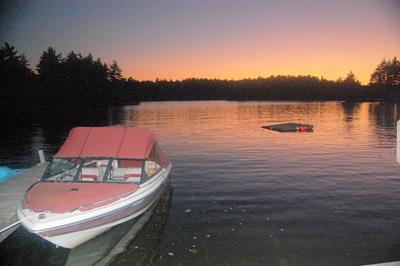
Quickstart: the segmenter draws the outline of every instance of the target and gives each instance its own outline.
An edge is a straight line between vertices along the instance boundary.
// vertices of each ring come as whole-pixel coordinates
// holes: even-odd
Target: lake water
[[[396,122],[399,116],[398,106],[394,104],[322,102],[234,102],[211,101],[207,102],[156,102],[98,111],[85,112],[73,120],[31,121],[22,125],[10,125],[0,136],[0,164],[15,167],[28,167],[37,162],[36,150],[44,149],[48,158],[59,148],[71,127],[79,125],[106,125],[121,124],[151,128],[158,137],[161,148],[173,164],[170,199],[164,215],[155,215],[144,230],[125,252],[115,259],[114,265],[136,264],[173,265],[358,265],[400,260],[400,166],[396,161]],[[311,133],[281,133],[262,129],[261,126],[280,122],[299,122],[313,124],[315,131]],[[13,263],[8,255],[17,252],[10,247],[0,249],[8,264]],[[59,260],[49,260],[46,264],[58,264]],[[25,233],[21,239],[33,237]]]

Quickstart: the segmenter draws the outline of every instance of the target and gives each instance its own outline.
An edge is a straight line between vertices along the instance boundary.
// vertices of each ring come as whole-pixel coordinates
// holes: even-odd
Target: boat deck
[[[27,189],[41,177],[48,163],[42,163],[26,170],[12,178],[1,183],[0,184],[0,230],[9,226],[17,222],[18,220],[16,213],[16,208],[17,204],[21,201]],[[14,227],[0,234],[0,242],[1,242],[19,226],[14,226]]]

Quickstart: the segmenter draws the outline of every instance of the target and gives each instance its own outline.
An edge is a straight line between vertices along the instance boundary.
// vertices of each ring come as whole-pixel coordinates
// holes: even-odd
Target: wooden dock
[[[16,208],[17,204],[21,201],[27,189],[38,180],[42,175],[48,163],[43,163],[26,170],[12,178],[4,182],[0,183],[0,230],[9,226],[19,221],[16,214]],[[0,243],[12,233],[20,225],[17,225],[1,233],[0,234]]]

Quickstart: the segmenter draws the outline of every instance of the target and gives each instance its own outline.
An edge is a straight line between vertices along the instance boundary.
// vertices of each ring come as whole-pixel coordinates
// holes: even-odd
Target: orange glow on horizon
[[[153,80],[157,79],[178,80],[189,78],[200,78],[238,80],[248,78],[268,77],[272,75],[289,75],[293,76],[304,75],[309,75],[334,81],[340,78],[345,78],[351,70],[364,86],[369,83],[370,75],[383,58],[392,58],[400,55],[400,47],[394,38],[392,42],[381,43],[378,35],[376,40],[371,40],[368,33],[351,32],[338,37],[339,34],[323,35],[320,29],[316,32],[283,34],[274,39],[269,36],[263,36],[258,33],[253,33],[237,36],[228,36],[205,43],[182,46],[179,50],[174,47],[155,45],[151,50],[134,51],[127,56],[121,55],[119,61],[125,77],[131,77],[138,80]],[[394,32],[389,29],[381,32],[380,36],[386,36]],[[298,43],[293,43],[293,39],[299,39]]]
[[[350,71],[355,72],[356,77],[363,85],[367,85],[369,82],[370,76],[378,63],[367,66],[362,66],[358,69],[364,70],[362,71],[353,70],[357,68],[348,69],[341,66],[325,65],[318,68],[317,66],[306,66],[289,69],[279,66],[272,70],[268,71],[264,71],[260,70],[255,67],[248,67],[244,69],[220,70],[212,71],[212,69],[203,69],[199,70],[194,66],[175,66],[173,70],[169,68],[165,71],[159,70],[156,75],[150,70],[138,70],[134,67],[129,68],[122,65],[123,73],[126,78],[131,77],[139,81],[160,79],[171,80],[181,80],[189,78],[225,79],[230,80],[255,79],[259,77],[266,78],[270,76],[284,75],[291,76],[306,76],[308,75],[335,81],[340,78],[345,78]]]
[[[211,60],[206,63],[204,59],[170,62],[167,59],[157,62],[138,65],[123,61],[120,62],[125,77],[131,77],[138,80],[154,80],[158,79],[175,80],[180,80],[188,78],[198,78],[238,80],[249,78],[268,77],[272,75],[306,76],[307,75],[322,77],[328,80],[336,80],[340,78],[345,78],[351,70],[356,76],[356,77],[363,85],[367,85],[373,72],[384,56],[377,55],[372,58],[351,58],[354,60],[340,60],[345,55],[339,56],[332,54],[319,58],[314,58],[305,54],[300,59],[300,57],[293,63],[289,63],[285,60],[268,60],[252,60],[238,56],[234,58],[218,60]],[[385,58],[392,58],[397,55],[395,53]]]

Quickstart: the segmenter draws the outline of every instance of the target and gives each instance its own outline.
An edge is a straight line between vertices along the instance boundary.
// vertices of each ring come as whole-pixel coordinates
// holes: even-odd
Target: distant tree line
[[[142,100],[223,100],[325,100],[366,100],[369,96],[361,85],[359,81],[355,79],[354,74],[350,73],[346,79],[337,81],[330,81],[325,79],[312,76],[285,76],[281,75],[265,78],[234,80],[206,79],[186,79],[179,81],[156,80],[155,82],[151,81],[127,81],[128,88],[141,88],[136,90],[137,97]]]
[[[281,75],[264,78],[233,80],[209,79],[160,80],[152,81],[139,81],[132,78],[124,79],[121,69],[115,60],[110,64],[103,63],[100,58],[94,59],[92,55],[83,56],[79,53],[71,51],[64,57],[51,46],[43,52],[34,72],[30,67],[28,60],[12,46],[6,43],[0,48],[0,96],[4,104],[0,106],[0,111],[23,109],[31,108],[33,110],[40,109],[46,111],[61,109],[70,111],[83,110],[89,107],[105,106],[137,103],[141,101],[194,100],[335,100],[358,101],[400,101],[400,62],[396,57],[390,60],[384,59],[371,75],[370,85],[362,86],[353,73],[349,73],[346,78],[333,81],[313,76],[285,76]]]

